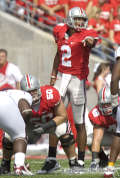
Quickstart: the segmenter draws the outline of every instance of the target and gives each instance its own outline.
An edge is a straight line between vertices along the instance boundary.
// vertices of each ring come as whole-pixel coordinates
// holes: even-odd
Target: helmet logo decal
[[[31,87],[30,83],[29,74],[26,75],[26,79],[27,83],[26,81],[28,87],[30,88]]]
[[[104,87],[103,92],[103,102],[105,99],[105,91],[106,87]]]

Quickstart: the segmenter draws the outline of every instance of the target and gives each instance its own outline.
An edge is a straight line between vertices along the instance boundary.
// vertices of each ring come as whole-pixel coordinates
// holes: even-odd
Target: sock
[[[50,145],[49,150],[48,157],[55,157],[56,159],[56,147],[51,147]]]
[[[108,157],[102,149],[99,153],[99,158],[103,160],[108,160]]]
[[[92,152],[92,161],[94,161],[98,163],[99,161],[99,152]]]
[[[78,150],[78,160],[80,160],[84,161],[85,153],[85,151],[83,151],[83,152]]]
[[[21,152],[17,152],[19,153],[15,153],[14,158],[15,161],[14,162],[16,166],[23,166],[25,161],[25,153]]]

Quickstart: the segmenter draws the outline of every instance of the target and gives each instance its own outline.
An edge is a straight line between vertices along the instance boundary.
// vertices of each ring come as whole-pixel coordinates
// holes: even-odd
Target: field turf
[[[0,175],[1,178],[14,178],[16,177],[23,178],[21,177],[26,178],[103,178],[103,171],[102,171],[95,173],[91,173],[87,171],[87,172],[83,174],[77,173],[78,174],[74,174],[70,172],[69,173],[68,165],[68,161],[66,159],[62,159],[58,160],[61,166],[61,169],[55,172],[50,174],[40,175],[36,174],[37,170],[39,170],[42,166],[44,162],[44,160],[42,159],[30,159],[26,161],[30,164],[31,171],[36,175],[32,176],[15,176],[12,170],[12,173],[8,175]],[[120,178],[120,172],[118,169],[115,174],[114,178]],[[87,160],[86,163],[86,169],[88,168],[90,164],[90,160]],[[120,161],[117,161],[116,166],[117,167],[119,167],[120,165]],[[13,166],[13,161],[11,166],[12,168]]]

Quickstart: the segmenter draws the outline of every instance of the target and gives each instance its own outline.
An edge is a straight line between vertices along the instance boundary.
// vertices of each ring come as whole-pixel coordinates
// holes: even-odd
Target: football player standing
[[[86,97],[85,81],[86,81],[89,71],[88,67],[89,61],[89,57],[92,47],[94,47],[98,39],[98,36],[94,30],[88,30],[87,28],[88,20],[87,16],[85,12],[82,8],[76,7],[69,10],[68,16],[65,23],[59,24],[55,26],[53,32],[57,46],[57,52],[55,56],[52,71],[50,84],[59,90],[63,101],[66,107],[70,101],[73,113],[74,121],[77,131],[78,158],[79,168],[84,166],[84,160],[86,143],[87,137],[86,138],[85,119]],[[49,150],[48,157],[53,158],[55,161],[56,155],[56,149],[58,140],[52,133],[49,137]],[[44,172],[50,164],[52,164],[52,167],[55,169],[57,161],[53,163],[51,158],[51,162],[45,163],[42,169]]]

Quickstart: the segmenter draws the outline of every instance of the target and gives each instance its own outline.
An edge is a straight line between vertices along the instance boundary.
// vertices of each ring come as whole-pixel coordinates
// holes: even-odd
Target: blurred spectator
[[[115,12],[114,13],[115,18],[111,21],[110,25],[109,38],[113,43],[116,43],[120,45],[120,3],[118,7],[117,5],[117,8]]]
[[[110,64],[108,63],[101,63],[97,68],[95,74],[94,72],[93,82],[93,86],[95,89],[97,93],[98,94],[102,87],[103,88],[106,84],[107,86],[107,83],[105,79],[106,78],[109,73],[110,75]]]
[[[38,0],[38,5],[43,11],[44,9],[44,17],[47,17],[49,21],[48,21],[47,20],[43,20],[40,16],[39,20],[40,22],[42,21],[47,24],[54,25],[56,24],[53,22],[54,23],[50,22],[51,21],[57,21],[57,18],[60,20],[58,16],[60,16],[61,19],[66,17],[68,13],[69,8],[68,7],[68,0]],[[57,17],[56,16],[57,14]]]
[[[19,69],[15,64],[8,62],[7,57],[7,50],[3,49],[0,49],[0,90],[11,89],[9,88],[15,89],[13,88],[20,89],[20,81],[22,77],[22,75]]]
[[[20,81],[22,77],[22,75],[18,67],[15,65],[9,62],[8,63],[7,56],[7,50],[4,49],[0,49],[0,90],[15,89],[13,88],[20,89]],[[3,132],[1,128],[0,131],[0,149],[2,145],[2,140]]]
[[[109,22],[108,20],[106,24],[104,21],[102,21],[100,17],[101,11],[99,8],[96,13],[96,15],[93,19],[92,17],[88,22],[88,27],[91,28],[92,28],[96,31],[97,31],[98,34],[103,37],[107,38],[109,35]]]
[[[15,8],[16,0],[0,0],[0,7],[2,10],[10,12]]]
[[[35,6],[37,6],[37,4],[38,0],[23,0],[25,1],[21,0],[16,0],[16,15],[22,19],[22,20],[26,20],[26,18],[31,18],[29,17],[34,16],[36,10]]]
[[[96,15],[93,19],[92,17],[88,22],[88,26],[89,28],[93,28],[98,34],[99,35],[104,38],[106,39],[107,37],[108,39],[109,35],[110,22],[108,21],[107,20],[105,24],[105,21],[100,18],[101,11],[99,8],[96,13]],[[108,41],[104,40],[104,39],[100,39],[102,40],[99,40],[98,44],[97,42],[96,48],[100,49],[99,50],[98,52],[96,51],[97,52],[93,52],[101,58],[106,60],[107,59],[106,54],[110,54],[111,55],[109,51],[107,51],[106,47],[111,47]]]
[[[102,58],[106,60],[110,60],[114,55],[114,50],[112,50],[113,48],[112,43],[110,43],[109,34],[110,26],[110,22],[112,18],[113,9],[111,3],[107,2],[107,0],[93,0],[93,6],[92,10],[94,11],[94,17],[89,20],[89,27],[94,28],[102,38],[101,42],[102,43],[98,45],[100,46],[96,46],[104,53],[97,53],[97,55],[98,55]],[[106,40],[107,39],[109,40]]]
[[[84,9],[85,11],[88,4],[91,0],[69,0],[69,9],[73,8],[74,7],[79,7]]]
[[[99,8],[101,11],[100,17],[101,19],[106,21],[106,20],[110,21],[108,20],[112,18],[112,16],[113,8],[111,3],[107,0],[91,0],[88,4],[86,11],[88,15],[88,17],[89,19],[96,16],[96,12],[97,12]]]
[[[117,9],[115,8],[118,7],[120,4],[120,0],[110,0],[110,2],[112,5],[113,9]]]

